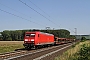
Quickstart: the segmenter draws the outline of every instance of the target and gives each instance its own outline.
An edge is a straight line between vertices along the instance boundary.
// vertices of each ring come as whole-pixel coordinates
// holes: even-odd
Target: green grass
[[[83,42],[82,42],[75,44],[72,48],[68,50],[64,53],[62,54],[64,55],[61,55],[55,58],[55,60],[80,60],[81,59],[82,60],[82,55],[84,55],[86,54],[81,52],[85,52],[90,55],[90,51],[88,49],[89,46],[90,48],[90,41],[85,41]],[[89,53],[87,52],[88,50],[89,52]],[[86,57],[88,57],[90,59],[87,55]],[[84,45],[85,45],[85,46],[84,47]],[[85,59],[84,58],[84,60],[85,60]]]
[[[25,48],[23,46],[23,41],[0,41],[0,53],[2,53],[14,51],[17,49]]]

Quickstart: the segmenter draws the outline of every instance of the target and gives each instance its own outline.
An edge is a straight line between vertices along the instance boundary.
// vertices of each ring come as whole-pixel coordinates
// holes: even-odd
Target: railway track
[[[13,57],[18,55],[25,54],[27,52],[25,51],[12,51],[14,52],[9,52],[1,54],[0,53],[0,58],[5,59],[11,57]]]
[[[48,47],[50,48],[45,48],[34,50],[28,50],[30,51],[26,50],[21,50],[7,53],[1,54],[0,55],[1,60],[39,60],[43,58],[52,54],[55,54],[53,53],[49,53],[51,52],[55,51],[54,52],[56,51],[57,52],[56,50],[61,49],[61,51],[63,47],[70,45],[72,45],[70,42],[69,44],[65,44],[56,46]],[[41,57],[40,58],[40,56],[41,56]],[[42,57],[43,56],[45,57]]]

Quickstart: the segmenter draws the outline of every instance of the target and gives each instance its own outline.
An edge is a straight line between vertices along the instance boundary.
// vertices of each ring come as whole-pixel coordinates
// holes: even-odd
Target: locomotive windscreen
[[[35,34],[26,34],[26,37],[35,37]]]

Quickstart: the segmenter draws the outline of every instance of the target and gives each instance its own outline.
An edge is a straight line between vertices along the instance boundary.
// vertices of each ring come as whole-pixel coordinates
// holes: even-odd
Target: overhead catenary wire
[[[28,1],[31,3],[40,10],[44,13],[50,17],[50,15],[49,15],[43,10],[30,0]]]
[[[41,26],[46,27],[46,26],[39,24],[35,22],[31,21],[28,19],[26,19],[17,15],[11,13],[11,15],[15,16],[28,21],[36,24]],[[0,3],[2,5],[3,5],[8,8],[19,13],[24,15],[27,16],[27,15],[16,10],[12,8]],[[43,12],[45,13],[43,10],[36,5],[30,1],[32,4],[33,4]],[[69,28],[69,30],[70,30],[75,33],[74,31]],[[4,9],[3,12],[5,12]],[[8,13],[10,14],[9,11]],[[48,14],[47,15],[50,17]],[[29,17],[31,18],[30,15]],[[7,12],[7,11],[6,10],[6,12]],[[44,15],[43,14],[43,16],[44,16]],[[46,18],[47,18],[47,17],[46,16]],[[60,27],[60,26],[59,25],[59,27]]]
[[[60,27],[59,25],[49,19],[42,14],[40,13],[36,10],[24,2],[20,0],[19,1],[31,9],[43,17],[57,26]],[[45,13],[44,11],[40,9],[40,8],[30,1],[30,2],[36,6],[38,8]],[[74,31],[69,28],[69,30],[70,30],[75,33]]]
[[[34,3],[30,0],[28,1],[31,3],[40,10],[44,13],[50,17],[52,16],[49,15],[39,7]],[[75,33],[74,31],[69,28],[69,30],[70,30]],[[57,25],[58,24],[54,23],[55,24]],[[58,26],[60,27],[59,24]]]
[[[21,14],[27,17],[27,16],[31,19],[34,19],[35,21],[35,19],[27,15],[23,13],[21,13],[21,12],[14,9],[1,3],[0,4],[14,11],[16,11],[16,12]],[[35,23],[37,23],[36,21]],[[38,22],[38,24],[39,24],[39,23]],[[41,24],[40,23],[40,25],[41,25]]]
[[[40,13],[36,10],[24,2],[20,0],[19,1],[31,9],[43,17],[57,26],[58,26],[57,24],[52,21],[48,18],[44,16],[44,15]],[[60,27],[61,26],[59,26],[59,27]]]
[[[28,1],[31,3],[40,10],[50,18],[52,17],[49,15],[43,10],[30,0]],[[60,27],[60,26],[53,22],[55,24]],[[52,19],[54,20],[53,17]]]
[[[31,9],[40,15],[45,18],[49,21],[55,24],[55,25],[61,27],[55,23],[43,15],[30,6],[28,5],[24,2],[20,0],[19,1]],[[40,8],[33,3],[33,4],[41,10]],[[74,31],[69,28],[71,31],[75,33]],[[30,2],[32,3],[31,0]],[[44,12],[43,9],[42,11]]]
[[[22,19],[25,20],[26,20],[35,24],[45,27],[45,26],[42,25],[32,21],[22,17],[14,14],[1,9],[0,10],[1,11],[2,11],[9,14]]]
[[[72,30],[73,29],[67,28],[70,30],[74,33],[76,32]]]
[[[8,8],[21,14],[25,16],[28,16],[29,18],[33,18],[23,13],[21,13],[21,12],[14,9],[5,5],[1,3],[0,4]]]

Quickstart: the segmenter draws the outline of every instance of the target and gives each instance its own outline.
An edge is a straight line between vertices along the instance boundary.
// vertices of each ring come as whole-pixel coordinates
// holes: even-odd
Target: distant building
[[[87,38],[85,39],[90,39],[90,35],[73,35],[76,36],[76,39],[81,39],[83,37]]]

